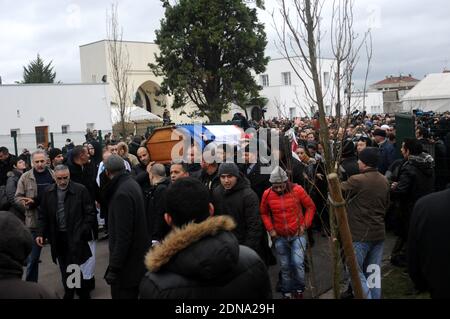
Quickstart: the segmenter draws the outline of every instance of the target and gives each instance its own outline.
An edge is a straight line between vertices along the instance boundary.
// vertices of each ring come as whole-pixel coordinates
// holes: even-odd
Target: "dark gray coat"
[[[70,181],[65,198],[64,206],[66,221],[68,245],[70,262],[81,265],[89,259],[92,255],[88,242],[92,237],[92,229],[96,222],[96,211],[87,189],[83,185]],[[57,186],[54,184],[48,188],[43,197],[39,210],[38,231],[38,235],[45,238],[48,238],[51,246],[52,259],[56,263],[58,249],[57,234],[58,230],[57,219],[58,198],[57,197]]]
[[[134,179],[126,172],[121,175],[114,177],[108,185],[105,191],[108,208],[109,252],[109,267],[119,274],[118,285],[122,288],[133,287],[137,287],[145,273],[144,260],[144,256],[150,245],[150,239],[147,230],[143,195],[140,187]]]

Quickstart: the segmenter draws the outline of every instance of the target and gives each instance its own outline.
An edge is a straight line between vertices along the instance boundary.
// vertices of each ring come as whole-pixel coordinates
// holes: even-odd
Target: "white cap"
[[[383,130],[389,130],[390,128],[390,126],[386,125],[382,125],[381,128]]]

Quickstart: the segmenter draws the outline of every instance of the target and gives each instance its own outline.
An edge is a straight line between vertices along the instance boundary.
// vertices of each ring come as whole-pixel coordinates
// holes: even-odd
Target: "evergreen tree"
[[[148,64],[156,76],[163,76],[164,80],[161,86],[161,93],[174,95],[173,109],[182,108],[190,99],[198,109],[190,116],[207,116],[211,122],[220,122],[222,114],[228,113],[231,103],[239,104],[249,96],[253,98],[258,98],[260,88],[255,81],[252,72],[259,74],[265,71],[268,59],[264,54],[267,42],[263,24],[258,22],[256,9],[252,9],[246,5],[244,0],[179,0],[173,5],[167,0],[162,0],[165,11],[165,17],[161,22],[161,28],[156,33],[156,42],[160,49],[160,54],[156,56],[156,64]],[[257,6],[262,8],[262,1],[256,1]]]
[[[38,53],[36,60],[31,61],[27,68],[24,65],[23,79],[22,83],[26,84],[27,83],[54,83],[55,78],[56,74],[53,69],[52,62],[51,60],[46,66],[44,62]]]

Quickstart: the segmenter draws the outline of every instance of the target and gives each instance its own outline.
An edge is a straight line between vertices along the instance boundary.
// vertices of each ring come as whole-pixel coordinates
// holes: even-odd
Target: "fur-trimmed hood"
[[[161,244],[151,249],[147,254],[145,258],[145,265],[150,272],[157,272],[163,267],[167,268],[171,271],[182,274],[186,274],[193,277],[213,278],[219,274],[224,272],[237,262],[239,257],[239,244],[236,238],[231,232],[236,226],[234,220],[228,216],[219,216],[209,218],[200,224],[192,223],[180,228],[174,229]]]

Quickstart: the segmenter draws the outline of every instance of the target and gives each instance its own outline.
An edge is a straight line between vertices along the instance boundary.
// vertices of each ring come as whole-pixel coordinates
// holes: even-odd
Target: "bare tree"
[[[277,113],[279,118],[289,118],[289,114],[286,111],[287,106],[286,102],[282,102],[275,98],[274,103],[275,109],[276,107]]]
[[[111,80],[114,91],[114,103],[116,107],[114,111],[118,113],[120,121],[121,132],[123,136],[126,136],[126,124],[128,120],[130,109],[132,102],[131,93],[131,89],[129,86],[129,73],[131,68],[131,64],[127,48],[122,39],[123,35],[123,30],[120,26],[118,17],[117,4],[111,4],[111,13],[107,13],[107,44],[109,60],[109,65],[112,79]]]
[[[282,20],[282,24],[276,23],[275,12],[273,15],[274,23],[278,39],[278,47],[283,56],[288,60],[295,73],[305,87],[306,95],[312,105],[316,106],[319,112],[320,132],[320,140],[324,150],[325,169],[327,176],[330,193],[330,197],[326,198],[330,204],[331,245],[332,249],[334,270],[333,285],[335,297],[338,298],[340,293],[340,242],[342,243],[347,263],[349,267],[355,293],[358,298],[363,298],[361,283],[358,277],[356,262],[346,214],[345,204],[337,177],[337,169],[339,164],[344,134],[337,134],[331,139],[327,121],[325,105],[327,91],[332,93],[332,101],[336,108],[336,122],[340,131],[344,132],[348,125],[352,106],[351,94],[353,87],[353,75],[359,60],[359,52],[369,33],[366,33],[362,41],[357,43],[358,36],[354,33],[353,20],[353,0],[334,0],[331,23],[331,45],[335,61],[335,81],[329,81],[334,87],[325,88],[322,82],[321,44],[324,35],[321,28],[323,4],[331,2],[322,0],[279,0],[280,6],[279,10]],[[346,117],[342,113],[342,107],[346,110]],[[348,93],[344,99],[343,91]]]

